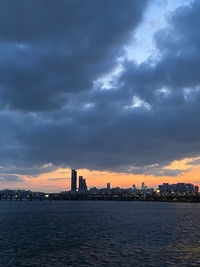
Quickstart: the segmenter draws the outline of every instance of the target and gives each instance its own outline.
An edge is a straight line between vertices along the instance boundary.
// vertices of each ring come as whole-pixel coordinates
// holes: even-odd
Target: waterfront
[[[53,202],[45,201],[41,202],[37,201],[32,201],[12,202],[2,201],[0,204],[0,243],[1,249],[0,266],[7,266],[116,266],[200,266],[200,260],[199,258],[200,246],[199,204],[191,203],[132,202],[76,201],[57,201]]]

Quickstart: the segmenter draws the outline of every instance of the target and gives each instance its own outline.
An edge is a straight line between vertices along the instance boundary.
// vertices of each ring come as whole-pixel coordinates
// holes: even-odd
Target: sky
[[[0,140],[0,188],[27,189],[51,192],[70,190],[70,170],[75,169],[87,179],[88,186],[104,187],[108,181],[112,186],[130,187],[134,184],[139,187],[142,182],[154,187],[163,182],[190,182],[196,184],[200,184],[200,48],[199,28],[200,22],[200,0],[100,0],[25,0],[15,1],[7,0],[0,2]]]

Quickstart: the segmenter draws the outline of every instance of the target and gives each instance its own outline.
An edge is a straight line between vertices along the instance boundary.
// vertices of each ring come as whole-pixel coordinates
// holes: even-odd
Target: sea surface
[[[200,204],[196,203],[175,203],[141,202],[77,201],[21,201],[0,201],[0,266],[120,266],[200,266]]]

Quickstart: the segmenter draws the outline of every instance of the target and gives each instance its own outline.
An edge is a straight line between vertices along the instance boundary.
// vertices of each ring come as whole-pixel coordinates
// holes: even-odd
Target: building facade
[[[77,191],[82,192],[88,191],[87,190],[86,179],[83,178],[83,176],[79,176],[79,190]]]
[[[72,192],[76,192],[77,186],[77,171],[76,170],[72,170],[71,177],[71,190]]]

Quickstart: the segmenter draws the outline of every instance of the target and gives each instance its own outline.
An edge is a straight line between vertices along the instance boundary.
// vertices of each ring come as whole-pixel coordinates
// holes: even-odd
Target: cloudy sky
[[[0,188],[26,188],[50,191],[64,190],[70,187],[70,169],[75,168],[87,178],[89,185],[102,186],[109,180],[113,186],[131,186],[134,182],[137,186],[144,180],[149,186],[154,186],[161,182],[170,182],[187,181],[199,184],[200,168],[200,41],[199,33],[200,17],[200,0],[125,0],[22,0],[18,1],[4,0],[0,2],[0,138]]]

